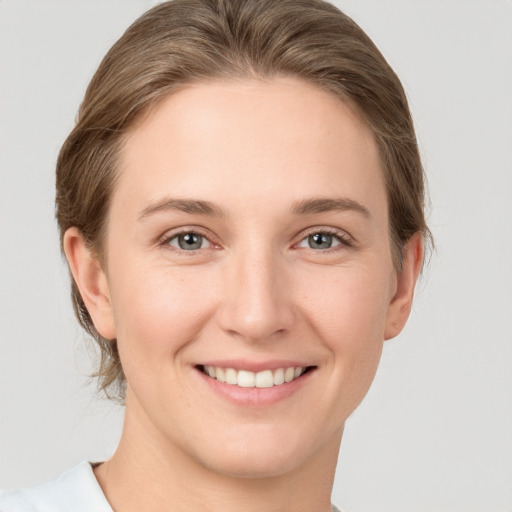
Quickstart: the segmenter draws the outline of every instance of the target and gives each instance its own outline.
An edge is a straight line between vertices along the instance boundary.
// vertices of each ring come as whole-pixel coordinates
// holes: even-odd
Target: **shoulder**
[[[67,471],[54,480],[28,489],[6,492],[0,492],[0,512],[89,512],[93,510],[97,512],[113,512],[109,505],[95,477],[90,462],[83,462],[74,468]]]

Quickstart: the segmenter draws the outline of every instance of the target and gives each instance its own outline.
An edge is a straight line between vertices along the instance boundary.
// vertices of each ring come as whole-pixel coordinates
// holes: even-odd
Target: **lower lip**
[[[238,405],[251,406],[267,406],[272,405],[292,396],[308,382],[316,370],[312,369],[290,382],[265,388],[246,388],[221,382],[204,374],[200,369],[195,368],[196,372],[204,383],[214,392],[224,398]]]

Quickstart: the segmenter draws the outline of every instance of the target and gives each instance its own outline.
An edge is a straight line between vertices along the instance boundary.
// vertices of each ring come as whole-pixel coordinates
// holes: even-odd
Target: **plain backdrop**
[[[431,204],[429,219],[438,249],[419,285],[410,323],[397,339],[386,342],[382,362],[372,389],[347,424],[332,500],[351,512],[512,512],[512,2],[506,0],[342,0],[335,2],[369,33],[402,79],[410,101],[430,186]],[[60,255],[54,213],[54,166],[59,147],[70,130],[85,87],[105,52],[135,18],[154,3],[148,0],[0,0],[0,489],[29,486],[51,478],[82,460],[101,460],[113,453],[119,436],[123,409],[97,398],[87,376],[93,367],[94,352],[75,322],[70,305],[67,271]]]

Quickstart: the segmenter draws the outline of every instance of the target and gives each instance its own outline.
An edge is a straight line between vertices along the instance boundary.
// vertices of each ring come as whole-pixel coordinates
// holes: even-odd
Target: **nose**
[[[290,280],[282,262],[268,251],[262,251],[256,252],[248,250],[230,258],[230,263],[226,267],[224,287],[225,292],[219,314],[219,321],[223,330],[251,342],[260,342],[272,339],[289,331],[294,323],[294,312],[290,290]]]

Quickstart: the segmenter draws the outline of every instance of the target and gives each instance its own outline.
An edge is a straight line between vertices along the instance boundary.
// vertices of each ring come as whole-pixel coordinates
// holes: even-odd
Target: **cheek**
[[[303,283],[305,302],[305,306],[310,312],[311,321],[315,323],[319,329],[325,332],[328,339],[337,340],[341,343],[356,343],[360,345],[377,338],[383,338],[386,317],[389,301],[389,281],[383,272],[377,272],[367,267],[353,267],[331,270],[322,277],[317,276],[314,288],[307,283]]]
[[[317,279],[315,288],[310,287],[303,304],[309,321],[330,353],[334,373],[347,384],[360,382],[363,387],[369,384],[376,370],[382,350],[389,300],[389,280],[384,272],[367,266],[336,269],[336,275],[326,275],[324,279]]]
[[[197,268],[177,271],[168,267],[146,268],[137,265],[133,271],[125,269],[123,276],[113,276],[112,281],[117,283],[117,287],[113,290],[112,297],[116,319],[116,325],[119,348],[124,369],[128,374],[134,363],[139,367],[146,362],[152,365],[164,364],[182,348],[197,336],[211,310],[214,298],[211,292],[212,288],[206,275]]]

